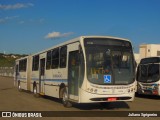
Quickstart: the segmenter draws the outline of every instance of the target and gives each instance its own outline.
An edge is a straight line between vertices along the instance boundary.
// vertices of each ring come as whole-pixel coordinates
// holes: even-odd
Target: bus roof
[[[75,38],[62,43],[49,48],[44,50],[37,53],[32,54],[32,56],[34,56],[45,52],[58,47],[63,46],[67,44],[68,44],[80,41],[81,39],[88,38],[108,38],[120,40],[130,41],[128,39],[116,37],[108,36],[82,36]]]
[[[17,61],[25,59],[28,59],[29,55],[28,56],[22,57],[21,58],[14,60]]]

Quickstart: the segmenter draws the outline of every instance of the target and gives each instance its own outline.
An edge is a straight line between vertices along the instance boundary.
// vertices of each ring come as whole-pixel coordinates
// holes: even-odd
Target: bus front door
[[[78,50],[76,51],[69,52],[69,56],[68,71],[68,95],[69,99],[76,101],[78,101],[78,92],[79,86],[78,88],[79,84],[79,80],[78,82],[79,76],[79,64],[77,59],[78,57]]]
[[[40,60],[40,71],[39,84],[39,93],[42,95],[44,95],[44,79],[45,75],[44,77],[45,73],[45,58],[41,59]]]

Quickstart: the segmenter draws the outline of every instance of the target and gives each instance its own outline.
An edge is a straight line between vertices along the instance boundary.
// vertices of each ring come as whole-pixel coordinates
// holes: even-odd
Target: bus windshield
[[[153,58],[154,59],[148,58],[144,59],[142,59],[139,66],[138,65],[137,76],[137,81],[147,83],[151,82],[155,82],[159,80],[160,78],[160,69],[159,71],[160,67],[160,64],[158,62],[160,61],[156,61],[159,59]]]
[[[135,79],[134,76],[135,72],[133,59],[133,55],[132,48],[130,42],[121,40],[109,39],[97,39],[93,38],[95,39],[89,39],[85,41],[86,58],[87,70],[87,77],[90,82],[96,84],[103,84],[101,85],[108,84],[112,84],[110,85],[119,84],[128,84],[133,83]]]

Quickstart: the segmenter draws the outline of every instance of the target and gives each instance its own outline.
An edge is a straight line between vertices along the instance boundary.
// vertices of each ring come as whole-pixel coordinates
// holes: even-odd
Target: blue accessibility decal
[[[111,83],[111,75],[104,75],[104,83]]]

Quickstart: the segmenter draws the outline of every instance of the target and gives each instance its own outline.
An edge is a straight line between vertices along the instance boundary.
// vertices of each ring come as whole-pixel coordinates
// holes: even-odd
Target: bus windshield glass
[[[103,38],[86,38],[84,41],[86,53],[87,74],[87,77],[90,82],[95,84],[99,84],[103,85],[106,84],[110,85],[119,84],[123,85],[124,84],[129,84],[133,83],[135,79],[134,77],[135,73],[133,55],[131,43],[127,41],[115,39]]]
[[[155,63],[160,63],[160,57],[152,57],[148,58],[143,58],[140,63],[140,64],[144,64]]]
[[[160,61],[159,61],[160,59],[155,57],[152,59],[153,58],[148,58],[142,59],[139,66],[138,67],[137,77],[137,81],[147,83],[151,82],[155,82],[159,80],[160,78],[160,69],[159,71],[160,67]]]

